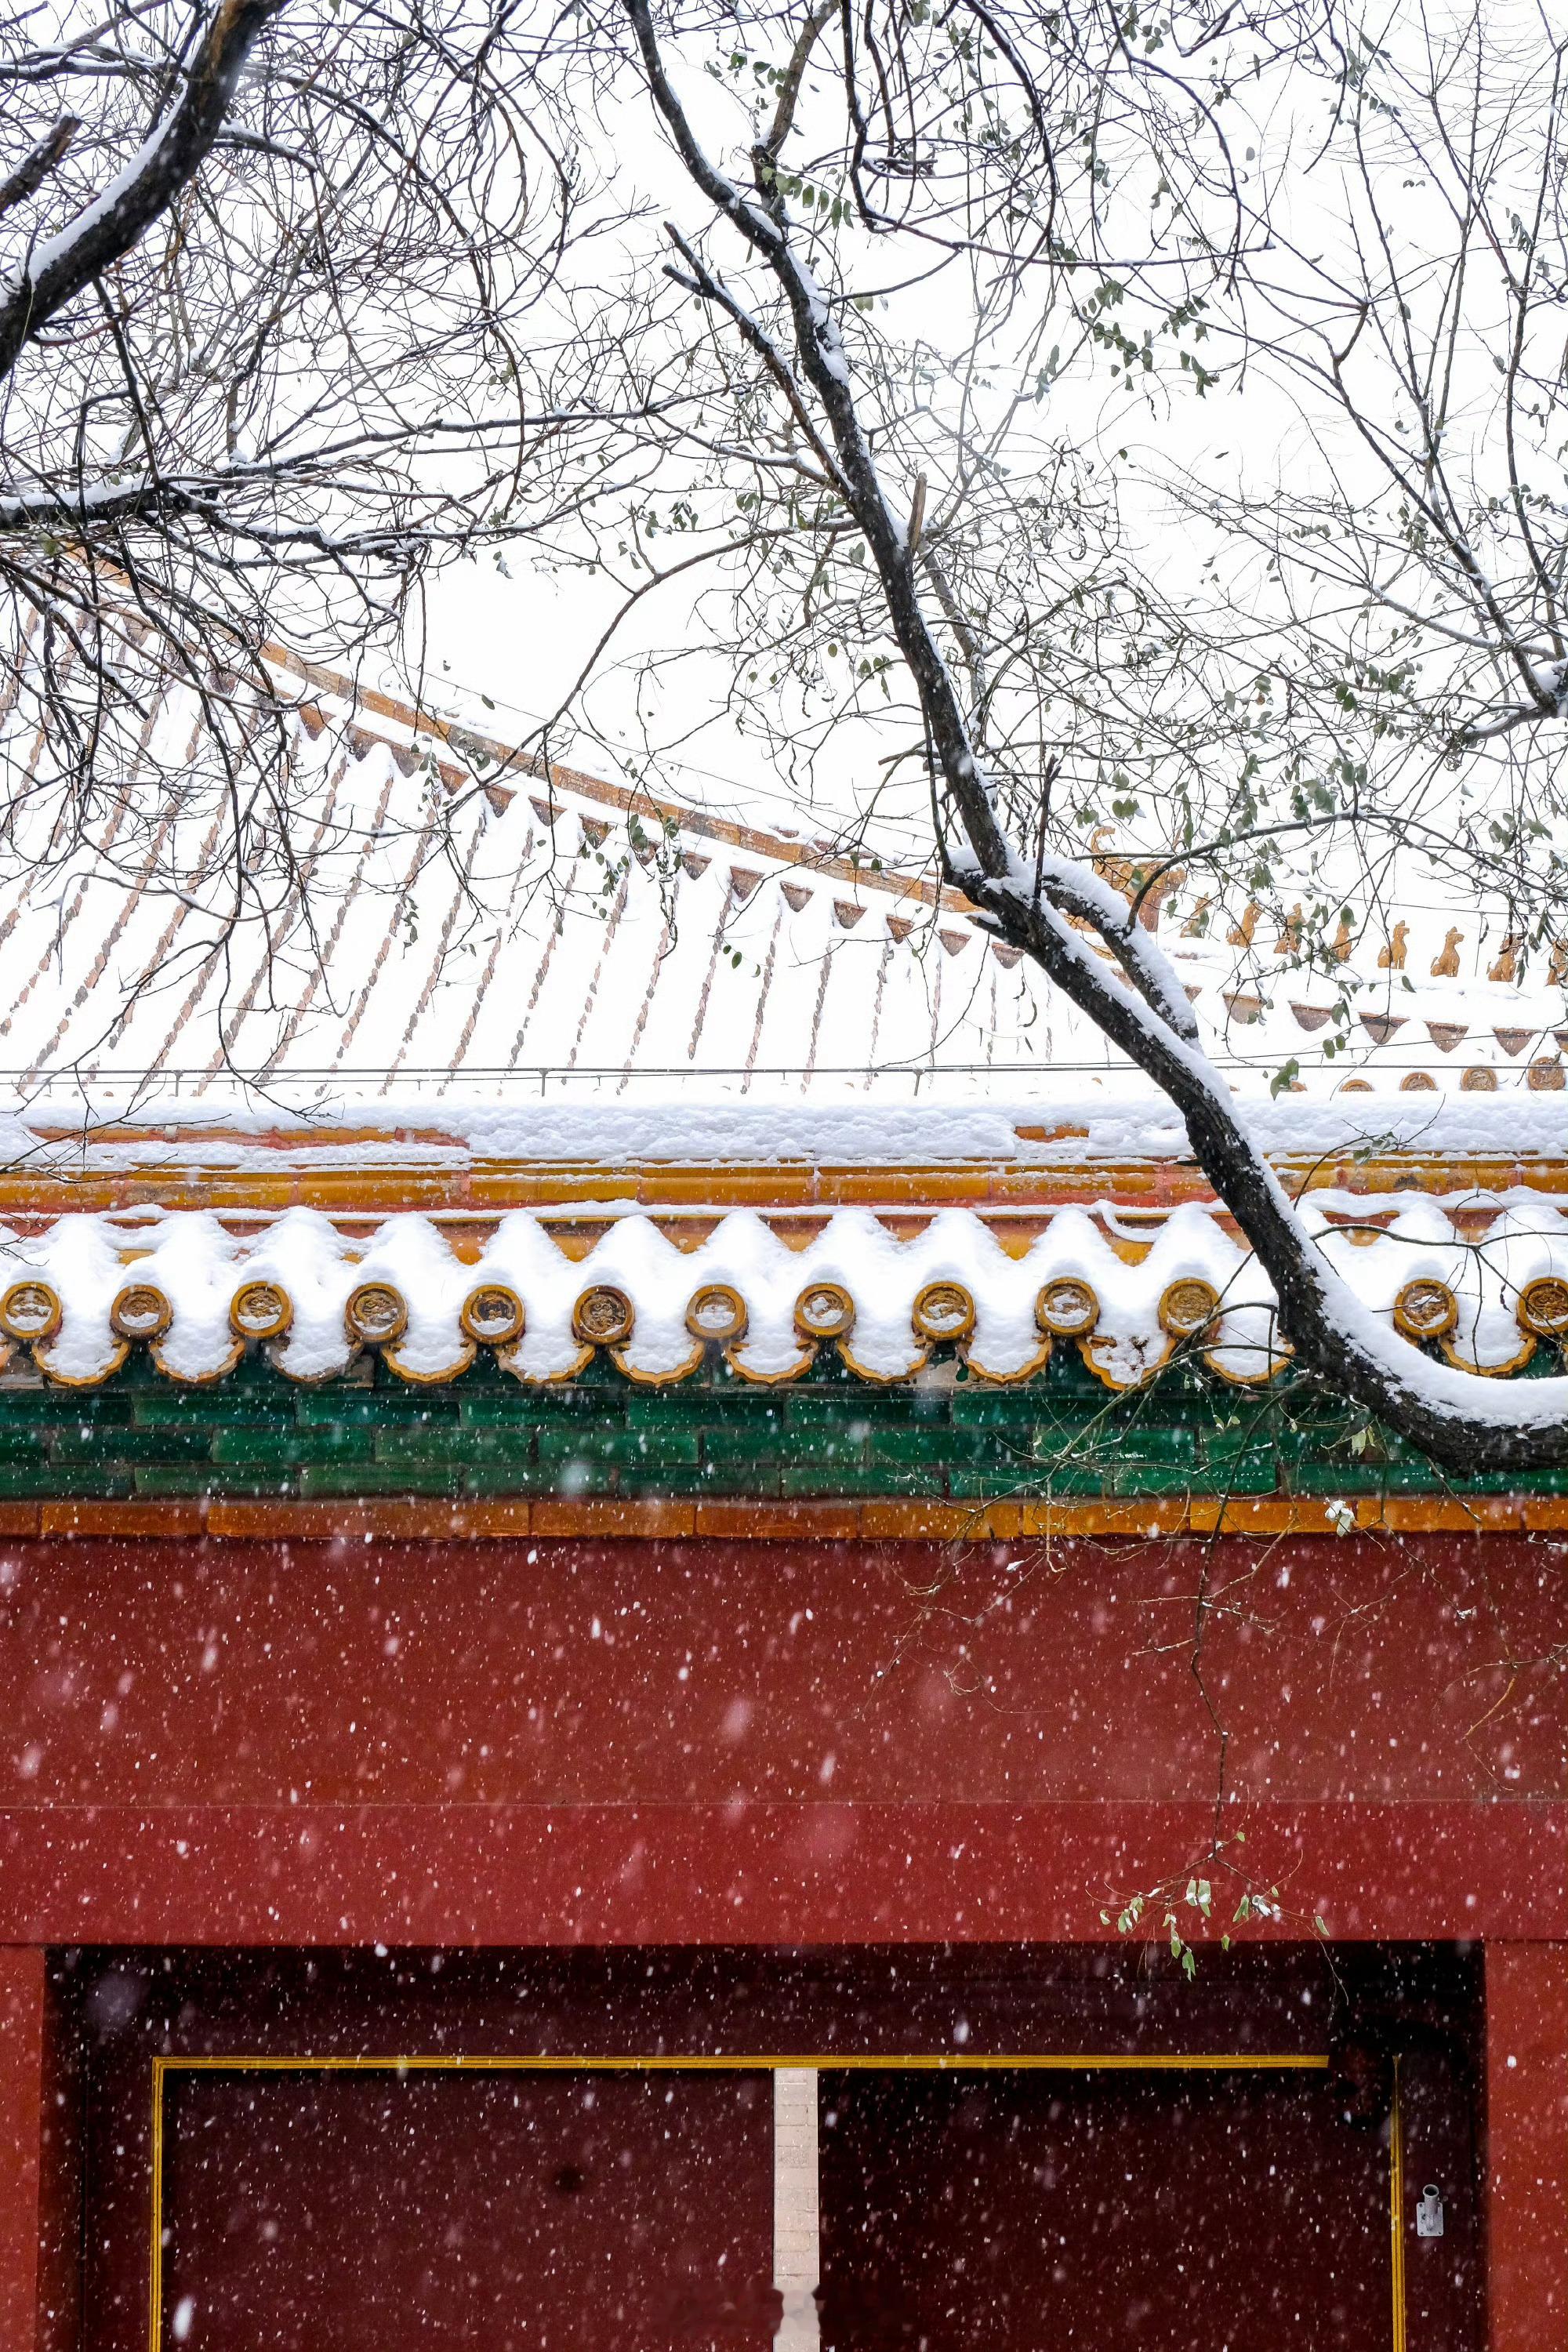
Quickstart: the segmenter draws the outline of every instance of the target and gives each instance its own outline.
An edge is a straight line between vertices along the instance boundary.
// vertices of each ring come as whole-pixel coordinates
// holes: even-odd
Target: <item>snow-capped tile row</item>
[[[1283,1367],[1270,1286],[1215,1212],[1189,1202],[1159,1218],[1071,1206],[1022,1227],[968,1208],[942,1211],[911,1236],[868,1210],[840,1210],[807,1230],[745,1210],[702,1221],[695,1245],[642,1213],[607,1219],[584,1255],[580,1227],[568,1248],[533,1214],[517,1211],[481,1229],[400,1213],[374,1225],[298,1208],[239,1233],[211,1212],[61,1215],[40,1231],[0,1241],[0,1321],[14,1378],[31,1360],[50,1381],[93,1386],[111,1377],[138,1345],[176,1382],[219,1381],[258,1347],[291,1381],[331,1381],[373,1350],[409,1382],[448,1381],[487,1349],[523,1385],[572,1381],[601,1352],[635,1381],[658,1385],[688,1378],[716,1352],[747,1382],[790,1382],[832,1348],[857,1376],[880,1382],[918,1380],[960,1360],[982,1381],[1017,1382],[1041,1370],[1053,1345],[1073,1344],[1110,1389],[1137,1387],[1184,1348],[1233,1382],[1266,1381]],[[1320,1244],[1370,1310],[1459,1365],[1499,1375],[1521,1369],[1542,1342],[1568,1339],[1568,1213],[1522,1192],[1489,1204],[1415,1197],[1394,1211],[1324,1192],[1307,1209]]]

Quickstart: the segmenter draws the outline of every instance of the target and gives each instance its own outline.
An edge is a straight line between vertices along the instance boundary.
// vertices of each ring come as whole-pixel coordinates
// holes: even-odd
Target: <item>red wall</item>
[[[41,2226],[41,2165],[45,2086],[46,1955],[37,1951],[0,1949],[0,2347],[8,2352],[32,2347],[38,2298]]]
[[[1206,1845],[1224,1770],[1223,1827],[1254,1883],[1279,1882],[1293,1933],[1320,1911],[1335,1937],[1568,1936],[1558,1686],[1549,1660],[1564,1622],[1560,1547],[1495,1537],[942,1548],[694,1543],[262,1546],[190,1541],[13,1543],[0,1557],[0,1942],[821,1941],[1100,1937],[1105,1902],[1183,1867]]]
[[[1486,1971],[1486,2051],[1489,2244],[1488,2265],[1492,2343],[1543,2352],[1568,2343],[1568,1952],[1562,1944],[1497,1943],[1488,1949]]]

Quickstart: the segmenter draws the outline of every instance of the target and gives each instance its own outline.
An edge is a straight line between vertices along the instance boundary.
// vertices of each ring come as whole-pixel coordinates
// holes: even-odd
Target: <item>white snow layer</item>
[[[267,1343],[283,1374],[307,1382],[342,1376],[369,1344],[345,1319],[353,1295],[368,1284],[394,1293],[403,1328],[379,1343],[394,1370],[414,1381],[451,1379],[475,1359],[461,1311],[478,1291],[501,1288],[521,1302],[525,1328],[497,1347],[503,1366],[527,1384],[570,1378],[588,1361],[593,1343],[574,1327],[585,1294],[608,1288],[629,1304],[631,1329],[604,1342],[628,1375],[658,1383],[694,1372],[712,1342],[688,1321],[697,1294],[718,1286],[739,1299],[744,1328],[721,1342],[736,1372],[753,1381],[789,1380],[805,1371],[818,1346],[797,1327],[798,1303],[815,1287],[834,1285],[849,1297],[853,1321],[837,1342],[856,1371],[879,1381],[916,1377],[941,1346],[916,1328],[917,1300],[932,1284],[956,1287],[973,1321],[955,1344],[974,1374],[999,1381],[1023,1379],[1042,1366],[1049,1344],[1039,1307],[1047,1286],[1068,1279],[1089,1287],[1094,1312],[1079,1342],[1100,1376],[1117,1389],[1144,1381],[1180,1344],[1173,1286],[1209,1286],[1213,1318],[1199,1289],[1198,1340],[1212,1368],[1232,1380],[1263,1380],[1281,1367],[1270,1285],[1214,1211],[1188,1202],[1157,1220],[1105,1203],[1058,1210],[1037,1232],[966,1208],[947,1208],[907,1238],[868,1208],[833,1213],[797,1247],[753,1211],[723,1213],[696,1246],[683,1246],[644,1213],[610,1214],[586,1255],[570,1255],[539,1217],[514,1211],[491,1227],[399,1213],[351,1238],[322,1213],[298,1207],[239,1235],[210,1211],[62,1214],[40,1233],[0,1232],[0,1318],[21,1343],[43,1287],[58,1306],[58,1328],[33,1342],[37,1362],[52,1379],[89,1384],[110,1376],[137,1339],[116,1328],[116,1302],[128,1289],[151,1290],[154,1360],[168,1377],[192,1382],[219,1378],[237,1363],[243,1343],[229,1311],[242,1287],[267,1282],[287,1297],[288,1331]],[[1480,1196],[1364,1198],[1328,1191],[1310,1197],[1306,1220],[1366,1317],[1386,1337],[1410,1285],[1438,1286],[1455,1309],[1440,1344],[1452,1365],[1499,1374],[1518,1367],[1535,1345],[1520,1310],[1529,1286],[1552,1276],[1568,1286],[1568,1213],[1519,1190],[1476,1206]],[[1412,1347],[1412,1376],[1429,1369]]]
[[[128,1171],[276,1171],[526,1161],[536,1168],[604,1169],[607,1180],[657,1166],[917,1167],[965,1164],[1047,1168],[1092,1162],[1191,1162],[1191,1148],[1175,1108],[1152,1091],[1114,1101],[1087,1097],[1058,1080],[1028,1097],[999,1087],[989,1099],[915,1103],[720,1100],[675,1081],[660,1095],[635,1102],[487,1101],[456,1089],[442,1101],[394,1090],[377,1099],[336,1093],[304,1104],[280,1084],[240,1100],[199,1100],[143,1087],[129,1108],[104,1095],[0,1100],[0,1169],[102,1175]],[[1274,1160],[1415,1153],[1423,1160],[1557,1160],[1568,1153],[1568,1111],[1554,1095],[1466,1095],[1377,1099],[1349,1096],[1247,1103],[1247,1129]]]

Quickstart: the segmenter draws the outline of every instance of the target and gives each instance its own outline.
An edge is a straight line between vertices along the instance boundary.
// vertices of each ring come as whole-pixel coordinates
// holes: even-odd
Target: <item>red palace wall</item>
[[[1562,1702],[1555,1655],[1565,1627],[1561,1547],[1502,1537],[970,1548],[739,1544],[263,1545],[77,1540],[9,1548],[0,1590],[0,1937],[19,1942],[579,1942],[1097,1938],[1108,1897],[1163,1878],[1207,1843],[1223,1765],[1226,1832],[1244,1826],[1253,1883],[1279,1883],[1296,1934],[1321,1913],[1334,1937],[1568,1937]]]
[[[1568,2344],[1568,1889],[1563,1864],[1563,1550],[1499,1536],[969,1547],[681,1543],[310,1544],[89,1540],[11,1543],[0,1562],[0,2352],[67,2352],[79,2339],[55,2212],[64,2155],[52,2123],[71,2063],[42,1956],[79,1947],[784,1947],[1119,1945],[1100,1912],[1201,1856],[1218,1821],[1254,1885],[1279,1885],[1285,1918],[1244,1934],[1299,1942],[1319,1913],[1336,1942],[1482,1944],[1479,2108],[1489,2342],[1510,2352]]]

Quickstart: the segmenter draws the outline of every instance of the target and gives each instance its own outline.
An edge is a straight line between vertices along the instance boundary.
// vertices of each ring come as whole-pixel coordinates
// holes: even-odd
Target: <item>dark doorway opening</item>
[[[750,2352],[773,2336],[769,2079],[757,2074],[478,2072],[349,2067],[175,2071],[164,2075],[160,2343],[199,2352],[427,2352],[459,2345],[500,2352],[672,2352],[699,2344]]]
[[[770,2347],[778,2314],[771,2063],[816,2073],[822,2352],[1062,2352],[1109,2336],[1151,2352],[1395,2352],[1391,2086],[1397,2060],[1404,2131],[1405,2352],[1477,2352],[1485,2336],[1479,2253],[1479,1974],[1474,1955],[1439,1947],[1321,1948],[1279,1946],[1209,1955],[1192,1986],[1139,1952],[1093,1948],[323,1953],[73,1951],[56,1963],[61,2027],[79,2094],[61,2240],[79,2251],[79,2322],[54,2352],[695,2352]],[[1441,2189],[1447,2235],[1418,2241],[1414,2206],[1428,2183]]]
[[[1065,2071],[824,2075],[822,2086],[823,2344],[827,2352],[1030,2352],[1040,2347],[1142,2346],[1221,2352],[1388,2352],[1394,2327],[1390,2158],[1386,2133],[1346,2119],[1331,2075],[1263,2067],[1231,2070]]]

